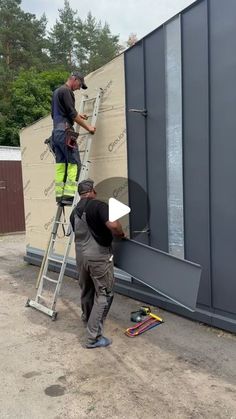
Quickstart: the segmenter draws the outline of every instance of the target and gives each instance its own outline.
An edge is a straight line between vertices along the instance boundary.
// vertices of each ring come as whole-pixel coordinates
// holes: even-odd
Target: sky
[[[173,16],[188,5],[194,2],[194,0],[89,0],[85,1],[77,0],[70,0],[70,6],[75,10],[79,10],[79,15],[83,20],[90,10],[95,20],[101,20],[102,24],[106,22],[109,24],[112,34],[120,36],[120,42],[126,42],[130,33],[136,33],[139,40],[141,38],[156,28],[165,21]],[[45,11],[48,21],[48,29],[52,27],[58,17],[58,9],[64,8],[64,0],[22,0],[21,6],[23,10],[35,14],[39,19]]]

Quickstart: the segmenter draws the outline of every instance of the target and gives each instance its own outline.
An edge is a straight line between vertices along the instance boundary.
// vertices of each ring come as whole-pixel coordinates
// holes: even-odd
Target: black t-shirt
[[[52,100],[51,115],[54,121],[57,122],[61,122],[59,117],[62,117],[68,120],[68,121],[72,126],[74,123],[74,118],[76,117],[78,113],[75,108],[75,97],[73,92],[67,85],[63,85],[55,90],[53,94]]]
[[[89,227],[91,233],[96,241],[101,245],[106,247],[110,247],[112,242],[113,237],[111,232],[105,224],[109,219],[109,208],[107,204],[99,200],[89,198],[87,199],[84,198],[80,200],[76,207],[73,211],[70,217],[70,221],[74,231],[74,220],[75,212],[80,218],[85,210],[86,212],[86,220]]]

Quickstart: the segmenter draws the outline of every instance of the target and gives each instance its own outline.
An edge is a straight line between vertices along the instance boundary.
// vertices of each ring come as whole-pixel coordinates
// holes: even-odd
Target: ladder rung
[[[84,164],[82,162],[82,169],[81,170],[88,167],[85,165],[88,163],[92,163],[91,162],[90,160],[87,160],[87,163]]]
[[[50,278],[45,275],[43,275],[43,279],[45,279],[49,281],[49,282],[56,283],[57,285],[58,281],[57,280]]]
[[[56,221],[55,222],[55,223],[64,225],[68,225],[70,224],[66,222]]]
[[[62,264],[62,260],[60,259],[55,258],[50,256],[48,256],[48,260],[56,262]]]
[[[96,97],[92,97],[94,98],[82,99],[83,102],[86,102],[96,100]]]
[[[39,298],[43,300],[45,302],[51,304],[51,303],[48,299],[43,296],[39,294],[38,293],[37,298],[38,300]]]

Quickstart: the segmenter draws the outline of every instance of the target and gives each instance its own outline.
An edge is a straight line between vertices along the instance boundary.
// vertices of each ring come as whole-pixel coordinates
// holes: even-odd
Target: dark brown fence
[[[22,171],[21,162],[19,161],[0,161],[0,234],[16,232],[25,231],[24,205],[23,196]]]

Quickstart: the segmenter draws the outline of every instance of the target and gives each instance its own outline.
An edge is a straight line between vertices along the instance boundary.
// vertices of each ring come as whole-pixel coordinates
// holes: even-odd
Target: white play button
[[[117,220],[121,218],[130,212],[132,210],[128,206],[119,201],[114,198],[110,198],[109,201],[109,221],[112,222]]]

